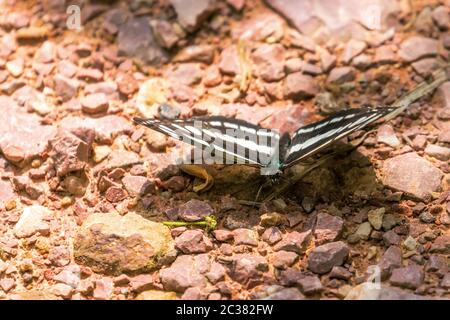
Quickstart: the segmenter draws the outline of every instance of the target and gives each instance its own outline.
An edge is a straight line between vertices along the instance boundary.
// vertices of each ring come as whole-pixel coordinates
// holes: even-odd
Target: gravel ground
[[[450,295],[450,81],[410,106],[405,113],[373,130],[355,151],[334,158],[315,170],[281,196],[260,206],[245,205],[242,200],[253,200],[258,188],[258,170],[243,166],[210,166],[205,168],[216,182],[207,192],[193,192],[201,181],[173,164],[183,144],[132,123],[132,116],[180,118],[202,115],[226,115],[287,133],[348,106],[389,105],[450,61],[450,1],[369,1],[331,1],[320,6],[314,1],[265,0],[191,0],[77,1],[81,10],[80,30],[73,30],[77,16],[68,11],[64,0],[32,1],[9,1],[1,6],[0,21],[0,299],[448,299]],[[205,229],[201,221],[214,214],[218,224],[213,230]],[[163,221],[185,222],[170,228]]]

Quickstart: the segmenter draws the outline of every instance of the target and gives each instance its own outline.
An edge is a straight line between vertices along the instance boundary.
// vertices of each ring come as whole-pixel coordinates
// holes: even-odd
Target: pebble
[[[83,112],[90,114],[94,114],[106,112],[107,111],[109,106],[109,102],[106,95],[103,93],[94,93],[86,96],[81,99],[81,103]]]
[[[269,82],[281,80],[285,75],[284,68],[285,54],[285,50],[283,46],[279,44],[265,44],[260,46],[253,52],[252,56],[255,67],[260,77],[265,81]]]
[[[313,97],[319,92],[318,87],[314,80],[311,76],[305,75],[301,72],[295,72],[287,75],[287,76],[284,82],[284,94],[287,98],[296,99],[305,99]]]
[[[322,212],[317,215],[316,226],[315,224],[314,234],[316,243],[320,245],[321,244],[328,242],[336,241],[342,234],[344,223],[343,219],[339,217],[330,215]]]
[[[300,233],[296,231],[293,231],[283,236],[282,240],[277,243],[274,247],[274,251],[278,251],[282,250],[287,251],[294,252],[298,254],[303,254],[309,246],[312,236],[311,231],[308,231]]]
[[[186,254],[204,253],[210,251],[212,248],[212,244],[208,237],[205,236],[202,231],[198,230],[188,230],[183,232],[180,236],[176,238],[175,243],[176,248]]]
[[[272,264],[273,264],[275,268],[281,269],[285,269],[291,266],[297,261],[298,257],[298,255],[294,252],[290,252],[282,250],[272,254],[271,258]]]
[[[308,268],[313,272],[319,274],[323,274],[327,273],[332,270],[333,267],[342,265],[347,258],[349,254],[349,248],[342,241],[338,241],[329,243],[319,246],[312,250],[308,258]]]
[[[243,228],[241,228],[233,230],[234,244],[237,245],[242,245],[257,246],[258,244],[258,235],[255,231]]]
[[[416,265],[412,265],[407,267],[399,268],[393,270],[389,281],[392,285],[410,289],[417,289],[423,283],[424,279],[424,274],[423,267]]]
[[[349,82],[355,80],[356,75],[355,74],[355,69],[352,67],[336,67],[331,70],[329,75],[327,79],[327,83],[333,84],[340,85],[346,82]]]
[[[368,219],[370,223],[375,230],[380,230],[382,226],[383,217],[385,213],[385,208],[380,208],[378,209],[370,210],[368,213]]]
[[[185,221],[197,221],[201,220],[205,217],[214,214],[213,208],[206,202],[194,199],[192,199],[178,207],[178,213],[179,217]]]
[[[412,36],[401,43],[398,53],[400,58],[408,62],[412,62],[418,60],[418,59],[432,56],[436,56],[438,53],[438,43],[436,40],[428,38],[421,36]]]

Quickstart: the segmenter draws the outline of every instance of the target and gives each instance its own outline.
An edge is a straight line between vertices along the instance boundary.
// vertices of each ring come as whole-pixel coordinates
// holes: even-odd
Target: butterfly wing
[[[271,159],[278,148],[272,146],[278,147],[279,136],[277,132],[266,130],[258,126],[242,120],[235,119],[219,116],[213,116],[211,117],[199,118],[184,120],[162,120],[134,118],[135,122],[174,138],[182,141],[195,147],[221,153],[226,157],[227,163],[240,163],[264,166],[267,159]]]
[[[382,118],[395,111],[396,108],[386,107],[379,107],[375,108],[367,107],[356,109],[350,109],[339,112],[322,120],[300,128],[293,134],[291,144],[287,152],[283,163],[283,167],[288,167],[324,149],[334,142],[349,135],[354,132],[368,125],[373,123]]]

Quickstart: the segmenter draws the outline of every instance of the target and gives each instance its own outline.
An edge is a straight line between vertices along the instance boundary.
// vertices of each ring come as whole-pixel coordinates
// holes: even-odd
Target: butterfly
[[[277,174],[323,150],[337,141],[387,116],[398,109],[394,107],[364,107],[356,109],[346,109],[321,120],[301,127],[293,133],[292,137],[287,133],[280,135],[277,131],[269,130],[242,120],[220,116],[203,117],[184,120],[165,120],[134,118],[134,122],[152,129],[201,149],[220,154],[219,159],[227,158],[227,164],[240,163],[256,166],[266,169],[271,168],[265,174]]]

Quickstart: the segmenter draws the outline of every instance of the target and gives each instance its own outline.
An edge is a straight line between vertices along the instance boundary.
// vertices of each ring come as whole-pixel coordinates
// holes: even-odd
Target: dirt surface
[[[1,3],[0,26],[0,299],[425,299],[449,299],[450,285],[449,259],[450,249],[450,82],[443,83],[433,94],[423,97],[397,118],[374,129],[357,149],[329,160],[280,197],[259,206],[247,205],[246,201],[254,200],[261,181],[258,170],[244,166],[211,166],[206,168],[216,184],[207,192],[193,192],[203,180],[179,169],[174,162],[185,146],[149,129],[134,125],[131,117],[184,118],[202,115],[225,115],[287,133],[346,107],[390,104],[450,62],[450,1],[337,1],[241,0],[81,1],[69,10],[64,0],[24,1],[9,0]],[[361,137],[364,132],[356,132],[350,140]],[[81,9],[78,30],[77,9]]]

